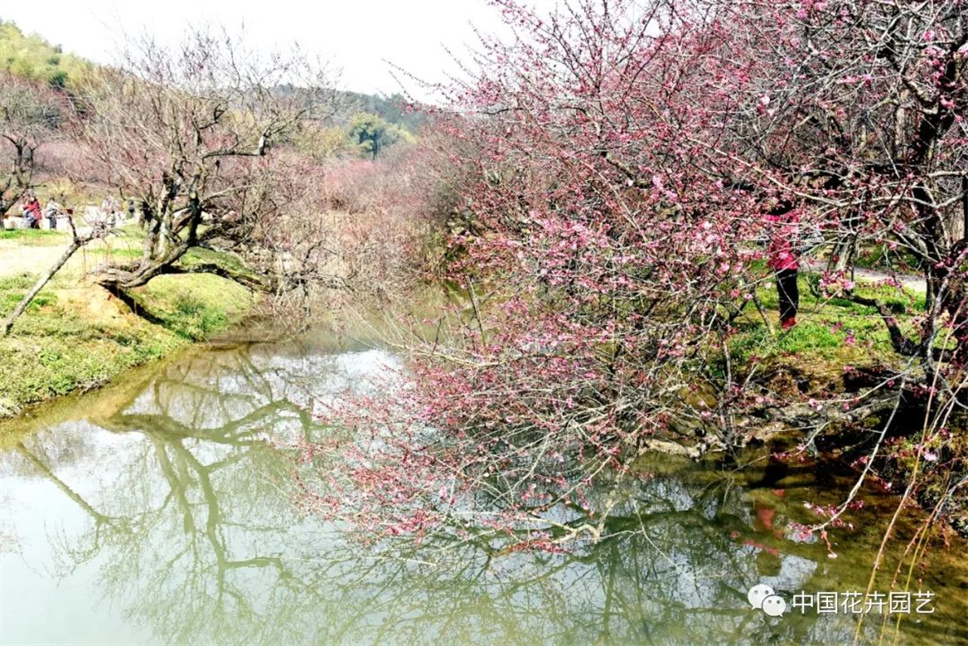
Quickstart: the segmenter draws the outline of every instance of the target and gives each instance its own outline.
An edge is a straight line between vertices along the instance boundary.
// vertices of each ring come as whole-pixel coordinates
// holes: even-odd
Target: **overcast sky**
[[[6,0],[0,4],[0,19],[15,21],[25,32],[38,34],[69,51],[98,62],[111,62],[125,33],[140,34],[147,30],[164,41],[175,41],[187,26],[222,25],[233,31],[244,28],[248,41],[265,50],[285,49],[295,41],[305,50],[320,54],[342,69],[341,89],[390,94],[400,90],[386,60],[425,80],[441,80],[444,73],[456,71],[444,48],[459,52],[474,42],[473,25],[488,33],[500,29],[498,12],[483,0],[166,0]],[[538,6],[554,7],[554,0],[535,0]],[[422,93],[408,84],[407,89],[419,97]]]

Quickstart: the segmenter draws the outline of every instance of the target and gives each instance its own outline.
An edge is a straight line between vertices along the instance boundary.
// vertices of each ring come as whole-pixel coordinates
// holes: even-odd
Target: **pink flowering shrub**
[[[453,109],[438,120],[437,168],[449,187],[447,277],[467,300],[431,325],[423,343],[411,343],[407,388],[332,412],[333,420],[353,430],[344,464],[328,465],[330,494],[307,488],[307,499],[365,522],[378,535],[482,526],[541,541],[603,531],[599,519],[611,503],[588,504],[585,486],[596,477],[622,478],[638,451],[664,439],[702,450],[740,446],[748,433],[746,409],[762,397],[748,386],[755,367],[734,365],[729,349],[736,321],[763,275],[764,241],[776,236],[767,214],[796,214],[802,226],[818,225],[835,250],[822,288],[871,306],[889,326],[896,351],[932,361],[930,344],[940,325],[950,326],[962,346],[964,247],[946,232],[954,203],[946,171],[964,158],[965,83],[955,17],[960,1],[944,2],[938,15],[907,7],[896,9],[909,27],[891,52],[871,45],[891,31],[891,10],[866,0],[818,2],[576,2],[546,18],[512,0],[494,2],[517,36],[510,41],[484,37],[469,69],[473,78],[440,89]],[[920,339],[909,340],[883,304],[856,296],[842,269],[858,243],[891,240],[906,245],[928,262],[930,310],[915,322]]]

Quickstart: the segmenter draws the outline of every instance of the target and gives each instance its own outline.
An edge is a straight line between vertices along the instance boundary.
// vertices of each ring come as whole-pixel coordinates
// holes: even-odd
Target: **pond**
[[[852,643],[968,644],[968,545],[959,539],[930,545],[908,584],[910,610],[876,606],[907,544],[910,528],[901,523],[885,557],[885,576],[868,585],[872,564],[897,499],[873,488],[863,491],[864,506],[848,516],[853,526],[832,531],[834,559],[822,541],[800,537],[789,524],[815,521],[802,503],[835,504],[853,476],[811,463],[779,465],[765,452],[744,456],[754,464],[740,472],[713,461],[698,463],[664,457],[645,458],[643,477],[607,525],[614,537],[556,554],[542,552],[495,555],[468,542],[449,551],[406,545],[381,553],[346,540],[334,526],[295,507],[291,483],[292,461],[269,440],[313,439],[324,431],[306,410],[307,397],[335,397],[400,362],[386,350],[319,337],[280,345],[249,343],[208,347],[133,373],[108,389],[60,402],[0,428],[0,644],[328,645],[335,644],[826,644]],[[776,617],[751,607],[746,593],[756,584],[770,585],[789,607],[799,593],[800,607]]]

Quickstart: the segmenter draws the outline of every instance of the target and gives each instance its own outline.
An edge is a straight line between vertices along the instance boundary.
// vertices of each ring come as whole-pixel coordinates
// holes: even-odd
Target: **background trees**
[[[20,78],[7,73],[0,73],[0,218],[6,213],[32,185],[33,176],[37,166],[36,154],[40,146],[56,137],[64,118],[65,100],[43,83]]]
[[[138,305],[132,291],[165,273],[210,272],[276,295],[273,305],[296,303],[307,313],[309,296],[354,283],[358,290],[387,295],[387,286],[411,279],[406,259],[411,244],[422,230],[400,206],[416,202],[406,175],[412,157],[404,150],[391,158],[383,155],[392,142],[414,142],[411,134],[373,113],[357,119],[359,128],[353,132],[352,117],[362,106],[385,113],[393,122],[417,122],[418,115],[406,114],[390,100],[338,91],[325,66],[293,51],[286,55],[260,55],[226,34],[194,33],[179,47],[165,48],[148,38],[132,42],[116,68],[90,66],[71,85],[71,92],[50,90],[68,106],[69,118],[53,124],[50,134],[64,138],[43,157],[46,178],[74,193],[59,201],[88,200],[87,191],[114,193],[124,210],[133,209],[143,229],[141,256],[95,269],[96,281],[131,305]],[[108,220],[77,223],[83,233],[75,250],[90,240],[128,234]],[[23,148],[16,174],[24,188],[35,165],[32,144]],[[226,254],[185,255],[195,247],[206,247]],[[93,238],[86,236],[87,225],[98,230]],[[3,326],[10,331],[16,312]],[[16,78],[16,83],[33,87],[32,82]]]
[[[406,131],[391,124],[375,114],[365,113],[358,113],[351,121],[349,127],[349,135],[356,143],[362,155],[371,156],[374,160],[388,147],[402,139],[412,139]]]
[[[228,36],[196,33],[181,49],[168,50],[147,39],[129,52],[120,70],[100,69],[83,88],[85,114],[79,115],[76,134],[109,183],[118,187],[123,198],[137,201],[147,231],[140,263],[107,272],[98,280],[119,294],[145,283],[160,273],[174,270],[174,265],[191,247],[216,241],[227,248],[258,247],[285,207],[277,191],[286,162],[274,149],[298,131],[303,120],[333,110],[326,71],[298,55],[261,58]],[[308,90],[298,93],[283,91],[284,83],[297,83]],[[258,276],[235,276],[257,285]],[[203,270],[226,271],[204,265]]]
[[[12,22],[0,20],[0,70],[6,73],[30,80],[48,84],[53,87],[73,89],[82,78],[93,67],[90,63],[71,54],[63,52],[59,46],[52,45],[36,35],[26,35]]]

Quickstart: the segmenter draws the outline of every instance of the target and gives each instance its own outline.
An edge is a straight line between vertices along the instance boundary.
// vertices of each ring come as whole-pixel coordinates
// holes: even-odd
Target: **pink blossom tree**
[[[681,55],[701,46],[688,38],[656,36],[660,5],[643,14],[630,5],[586,3],[566,9],[548,21],[513,3],[498,3],[507,21],[522,33],[513,45],[486,39],[475,79],[445,91],[461,115],[442,118],[437,127],[452,134],[439,152],[449,161],[450,220],[447,276],[467,294],[466,306],[432,324],[425,343],[410,347],[412,388],[392,391],[392,404],[373,397],[333,416],[359,431],[343,469],[332,469],[326,483],[340,492],[328,495],[307,485],[307,499],[315,505],[356,509],[377,533],[467,531],[476,522],[497,533],[526,534],[525,544],[553,550],[562,537],[602,534],[604,521],[585,499],[587,485],[597,474],[623,474],[632,456],[667,440],[690,440],[684,454],[741,444],[747,428],[736,414],[746,402],[742,383],[730,366],[727,349],[733,321],[745,307],[753,283],[748,265],[763,253],[754,243],[763,230],[755,214],[764,198],[753,191],[736,190],[705,168],[709,150],[694,140],[703,130],[724,131],[685,101],[700,80],[675,80],[690,62]]]
[[[351,508],[382,532],[470,531],[468,519],[552,548],[562,537],[603,532],[602,513],[583,501],[585,486],[596,476],[622,477],[639,451],[659,447],[695,456],[710,448],[742,446],[752,430],[749,413],[763,393],[752,387],[757,367],[735,363],[730,351],[736,320],[755,298],[770,213],[796,211],[802,223],[821,226],[834,252],[820,286],[870,307],[885,320],[896,353],[920,358],[923,369],[904,375],[881,403],[892,409],[899,389],[934,379],[944,387],[943,404],[950,413],[961,389],[965,347],[963,219],[967,216],[965,185],[966,24],[961,0],[917,4],[873,1],[719,2],[714,0],[576,1],[546,16],[512,0],[494,2],[515,35],[509,41],[485,36],[467,69],[469,80],[440,88],[454,109],[437,124],[451,136],[440,149],[450,193],[446,274],[466,295],[465,305],[429,324],[422,343],[409,345],[412,384],[388,402],[372,397],[332,416],[358,432],[342,468],[328,464],[330,495],[307,486],[307,499],[330,510]],[[914,253],[929,282],[929,308],[904,329],[886,304],[856,294],[845,274],[859,245],[877,243]],[[943,328],[953,337],[948,354],[935,349]]]

